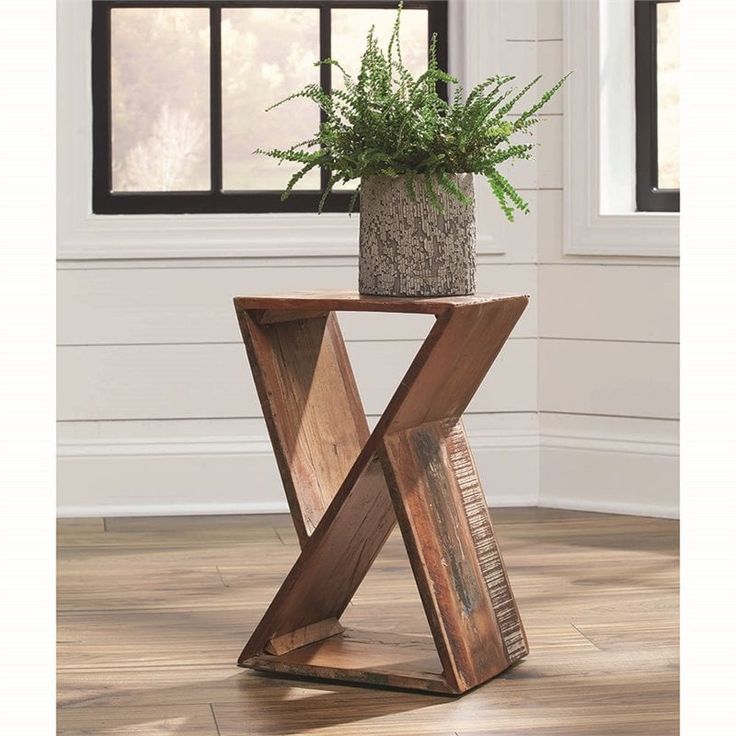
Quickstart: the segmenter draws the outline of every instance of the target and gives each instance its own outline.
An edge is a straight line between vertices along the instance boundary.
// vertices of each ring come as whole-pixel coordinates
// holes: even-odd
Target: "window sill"
[[[317,256],[350,256],[356,253],[359,217],[340,214],[297,214],[142,215],[88,215],[73,223],[59,222],[58,255],[60,260],[166,258]]]
[[[301,213],[189,215],[95,215],[90,211],[92,158],[91,145],[91,53],[89,45],[78,40],[89,37],[91,25],[91,2],[83,0],[59,4],[57,23],[58,85],[57,112],[58,128],[57,197],[57,252],[59,261],[122,261],[132,259],[280,258],[340,257],[357,259],[359,216],[339,213]],[[450,48],[454,49],[452,63],[471,82],[476,81],[484,66],[494,67],[490,60],[496,58],[497,43],[489,43],[481,28],[497,28],[498,0],[485,3],[457,0],[450,3]],[[478,255],[497,255],[505,253],[503,241],[479,229],[477,247]]]
[[[58,235],[58,261],[196,258],[358,257],[359,216],[339,213],[274,213],[270,214],[166,215],[88,215],[75,222],[60,216]],[[503,246],[491,236],[478,233],[476,252],[480,255],[496,255],[505,253]]]
[[[563,251],[564,255],[608,256],[679,257],[679,214],[669,213],[647,212],[612,214],[595,214],[586,218],[583,209],[574,206],[569,201],[565,207]]]

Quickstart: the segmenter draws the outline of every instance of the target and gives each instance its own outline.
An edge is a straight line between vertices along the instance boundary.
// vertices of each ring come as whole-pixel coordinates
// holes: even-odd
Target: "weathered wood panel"
[[[287,319],[288,313],[279,312],[276,320],[269,312],[269,324],[261,324],[245,312],[239,312],[240,323],[260,401],[297,531],[303,542],[313,532],[327,507],[337,492],[369,436],[368,426],[335,314],[305,319],[297,313],[294,320]]]
[[[340,334],[333,329],[328,367],[318,370],[325,331],[335,315],[320,316],[325,309],[428,311],[438,318],[381,416],[311,536],[297,526],[303,550],[239,658],[241,666],[422,689],[437,689],[412,672],[409,679],[395,679],[382,669],[361,669],[345,650],[346,634],[337,633],[334,625],[363,580],[398,518],[443,670],[443,689],[457,695],[495,676],[527,653],[527,643],[507,578],[484,506],[478,507],[483,495],[459,419],[525,308],[528,297],[479,297],[424,299],[391,299],[338,294],[303,294],[298,296],[235,298],[235,305],[276,451],[296,515],[313,500],[312,473],[294,472],[292,453],[294,432],[301,432],[304,424],[319,427],[338,420],[352,426],[360,406]],[[343,414],[335,413],[327,398],[308,403],[312,390],[319,397],[324,387],[336,382],[340,384],[348,374],[350,390],[331,397],[344,403]],[[345,458],[334,448],[340,475],[345,473]],[[322,447],[324,463],[333,462],[333,454]],[[278,342],[278,349],[263,339]],[[259,324],[267,314],[268,325]]]
[[[475,550],[474,541],[459,488],[450,465],[446,444],[447,436],[445,422],[439,422],[392,434],[385,439],[387,474],[397,507],[401,528],[424,605],[452,691],[461,692],[492,677],[507,668],[510,664]]]

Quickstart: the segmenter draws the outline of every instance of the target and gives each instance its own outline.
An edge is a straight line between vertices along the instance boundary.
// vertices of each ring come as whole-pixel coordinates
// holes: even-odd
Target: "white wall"
[[[134,241],[147,226],[134,218],[92,220],[83,212],[75,218],[64,214],[84,199],[85,173],[79,161],[89,145],[84,106],[89,104],[79,46],[72,42],[67,53],[77,61],[71,64],[62,56],[60,64],[73,70],[68,82],[76,93],[61,85],[62,145],[75,148],[74,155],[60,155],[64,204],[58,281],[59,509],[62,514],[171,513],[285,510],[286,506],[232,309],[232,296],[317,288],[354,288],[357,282],[357,239],[353,228],[343,242],[334,241],[330,255],[314,256],[282,248],[277,236],[249,251],[254,257],[172,259],[136,257],[147,248],[159,254],[178,247],[168,221],[159,240],[149,232],[142,246]],[[532,301],[503,354],[471,406],[466,423],[489,496],[498,504],[534,504],[538,490],[537,303],[536,226],[533,217],[510,229],[485,189],[479,191],[479,290],[530,293]],[[379,415],[431,324],[424,318],[348,315],[341,318],[367,411],[372,419]],[[471,82],[494,72],[500,51],[523,75],[536,64],[532,47],[507,42],[496,4],[471,2],[452,11],[454,63]],[[62,43],[85,23],[81,5],[75,15],[61,14]],[[536,196],[536,166],[524,166],[517,177],[533,201]],[[120,254],[121,260],[84,259],[85,252]],[[321,225],[311,221],[309,234],[318,242]],[[248,221],[246,216],[228,220],[230,229]],[[183,218],[196,229],[203,220]],[[268,258],[268,244],[281,255]],[[489,27],[497,34],[478,33]],[[467,59],[456,53],[467,48]]]
[[[561,161],[571,152],[557,151],[559,164],[547,170],[539,195],[538,220],[540,474],[539,505],[671,516],[678,514],[678,347],[678,300],[679,264],[676,258],[571,256],[563,253],[563,201]],[[563,9],[561,0],[540,0],[538,4],[538,40],[540,71],[557,75],[563,71]],[[557,125],[563,127],[562,105]]]
[[[59,514],[68,515],[251,512],[287,509],[232,310],[232,296],[315,288],[353,288],[357,281],[356,242],[347,239],[340,255],[284,255],[224,258],[87,259],[76,254],[58,261]],[[517,166],[512,176],[532,205],[532,214],[508,226],[484,189],[479,199],[479,229],[485,244],[479,257],[479,291],[530,293],[531,304],[470,408],[466,424],[488,498],[495,505],[564,505],[670,515],[676,510],[676,262],[655,259],[573,258],[562,255],[562,104],[556,100],[536,135],[542,146],[536,162]],[[549,83],[561,74],[560,2],[471,2],[454,19],[455,49],[468,48],[469,60],[453,59],[471,80],[499,70],[528,78],[540,67]],[[342,324],[368,414],[378,416],[430,325],[421,317],[343,315]],[[84,144],[84,111],[77,108],[61,120],[59,146]],[[85,240],[114,252],[116,221]],[[60,155],[60,177],[64,177],[65,155]]]

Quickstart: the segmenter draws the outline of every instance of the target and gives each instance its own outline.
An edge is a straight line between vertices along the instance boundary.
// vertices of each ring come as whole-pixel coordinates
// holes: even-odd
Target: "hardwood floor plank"
[[[260,708],[254,703],[244,711],[242,705],[213,703],[213,707],[222,736],[235,736],[243,733],[243,725],[247,722],[254,733],[264,736],[274,734],[313,734],[317,736],[343,734],[386,736],[456,733],[501,734],[557,733],[572,736],[596,736],[600,733],[637,734],[648,734],[650,725],[657,729],[656,733],[677,734],[677,711],[669,699],[674,677],[653,681],[643,676],[600,683],[592,687],[587,679],[572,676],[551,681],[536,677],[533,683],[512,682],[506,675],[500,675],[491,687],[479,688],[457,701],[419,694],[394,693],[392,697],[382,697],[352,688],[326,688],[295,692],[282,690]]]
[[[530,643],[530,656],[493,681],[454,701],[442,695],[389,691],[290,678],[241,670],[234,666],[241,644],[256,625],[300,550],[296,544],[281,544],[273,518],[166,519],[159,531],[153,519],[111,525],[66,523],[58,560],[58,695],[61,736],[191,734],[230,736],[282,734],[361,736],[540,734],[547,736],[656,736],[678,732],[678,550],[676,521],[534,509],[498,509],[495,526]],[[429,633],[402,541],[394,532],[341,620],[346,627],[375,630],[379,614],[381,631],[418,637]]]
[[[92,517],[88,518],[59,518],[56,520],[57,534],[61,534],[70,533],[79,534],[87,532],[97,532],[105,530],[105,520],[98,517]]]
[[[179,531],[168,527],[158,532],[146,531],[105,531],[73,533],[67,532],[59,540],[59,548],[76,547],[99,547],[108,548],[117,546],[135,548],[201,547],[207,545],[223,545],[245,543],[265,543],[282,544],[275,530],[270,526],[258,526],[245,524],[241,527],[231,526],[198,529],[192,528]]]
[[[577,630],[597,647],[603,650],[625,650],[638,647],[646,650],[659,649],[676,650],[679,645],[679,626],[677,620],[665,621],[661,619],[650,621],[637,618],[624,621],[602,622],[592,623],[576,621],[574,625]]]
[[[62,736],[219,736],[213,713],[209,705],[179,706],[157,706],[119,707],[108,707],[85,710],[81,709],[63,709],[59,711],[57,733]]]
[[[244,528],[254,527],[259,528],[279,528],[294,529],[289,513],[281,514],[225,515],[185,516],[110,517],[105,519],[105,530],[112,532],[152,532],[157,534],[167,530],[172,530],[179,534],[185,530],[215,530],[219,533],[224,529],[234,528],[236,535],[241,533]]]

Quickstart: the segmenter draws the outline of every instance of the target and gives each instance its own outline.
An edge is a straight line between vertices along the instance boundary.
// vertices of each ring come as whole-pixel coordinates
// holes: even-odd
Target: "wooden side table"
[[[528,653],[528,645],[460,418],[525,308],[528,296],[478,296],[422,299],[360,296],[353,293],[320,292],[282,296],[238,297],[233,301],[301,548],[300,555],[241,654],[238,665],[259,670],[459,695],[499,674]],[[372,433],[368,426],[336,316],[338,310],[434,314],[435,323]],[[400,527],[433,637],[421,639],[344,629],[338,621],[397,521]]]

